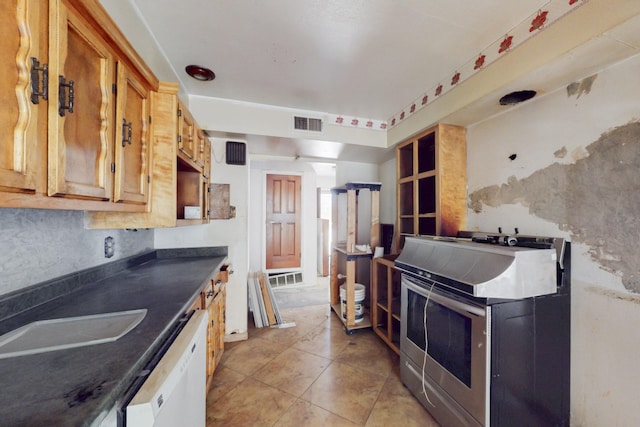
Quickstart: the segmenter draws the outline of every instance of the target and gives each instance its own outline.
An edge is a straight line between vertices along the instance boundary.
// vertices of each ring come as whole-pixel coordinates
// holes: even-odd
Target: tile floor
[[[288,328],[252,328],[253,322],[249,320],[249,340],[226,344],[221,363],[214,374],[213,383],[207,397],[207,426],[304,426],[403,426],[438,426],[431,416],[412,396],[399,380],[399,357],[384,344],[369,328],[347,336],[336,314],[331,312],[328,304],[281,309],[282,318],[288,322],[295,322],[296,326]]]

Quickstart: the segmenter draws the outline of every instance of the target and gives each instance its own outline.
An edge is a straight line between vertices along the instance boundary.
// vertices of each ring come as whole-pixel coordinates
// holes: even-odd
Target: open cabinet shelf
[[[365,300],[358,304],[358,319],[356,313],[355,289],[357,272],[367,271],[369,276],[372,252],[380,242],[379,201],[380,183],[350,182],[343,186],[332,189],[332,250],[330,274],[330,301],[332,309],[343,323],[347,334],[357,329],[368,328],[372,326],[369,314],[364,306]],[[358,224],[358,199],[362,192],[368,192],[370,196],[370,221],[368,245],[368,249],[362,250],[362,245],[366,242],[358,242],[357,236]],[[340,296],[340,286],[344,286],[345,300],[344,306],[345,318],[342,317],[343,306]],[[370,277],[358,277],[361,281],[369,283]],[[366,290],[365,284],[365,293],[370,294]],[[361,266],[364,262],[367,266]]]

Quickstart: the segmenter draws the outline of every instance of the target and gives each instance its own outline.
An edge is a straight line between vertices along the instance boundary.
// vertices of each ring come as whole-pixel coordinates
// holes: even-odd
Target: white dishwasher
[[[177,426],[194,427],[205,427],[206,417],[206,352],[208,315],[206,310],[197,310],[191,317],[126,407],[125,413],[126,427],[173,427]]]

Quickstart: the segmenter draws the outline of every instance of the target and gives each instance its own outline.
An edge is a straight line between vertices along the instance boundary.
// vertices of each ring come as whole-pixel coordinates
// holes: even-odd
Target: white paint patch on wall
[[[383,223],[394,224],[395,229],[396,215],[396,162],[395,157],[379,165],[379,180],[382,184],[380,195],[380,222]]]
[[[467,131],[468,169],[467,173],[469,193],[489,186],[506,184],[512,176],[520,180],[554,163],[575,163],[573,156],[557,157],[558,150],[578,153],[610,129],[623,125],[640,118],[640,78],[637,72],[640,67],[640,55],[598,73],[589,94],[570,96],[562,89],[525,103],[508,112],[469,127]],[[630,301],[634,295],[622,286],[618,275],[605,272],[587,255],[588,247],[574,243],[572,262],[572,355],[571,424],[577,426],[634,425],[640,417],[640,408],[635,401],[639,368],[635,355],[640,354],[640,334],[637,327],[640,321],[640,304]],[[522,233],[566,236],[566,232],[561,230],[566,224],[554,224],[533,216],[527,207],[517,201],[495,207],[483,206],[479,214],[469,210],[469,228],[496,230],[499,225],[509,232],[517,225]],[[623,220],[638,223],[629,213],[620,212],[618,217],[609,218],[607,223],[596,224],[598,233],[612,225],[611,221]],[[512,154],[518,154],[514,161],[507,157]],[[570,214],[591,215],[588,211]]]
[[[248,270],[248,229],[249,207],[249,166],[226,165],[224,158],[226,140],[212,138],[212,154],[211,183],[221,183],[230,184],[230,204],[236,207],[236,218],[224,220],[213,220],[208,224],[155,230],[155,248],[169,248],[215,246],[228,246],[228,258],[234,272],[229,278],[226,297],[226,334],[239,333],[247,333],[247,287],[246,283]]]
[[[628,426],[637,425],[640,415],[637,399],[640,370],[638,366],[638,356],[640,349],[640,332],[637,327],[640,323],[640,298],[623,293],[604,292],[600,286],[573,279],[573,288],[581,290],[572,294],[572,315],[573,329],[579,329],[579,333],[574,333],[572,340],[572,426]]]

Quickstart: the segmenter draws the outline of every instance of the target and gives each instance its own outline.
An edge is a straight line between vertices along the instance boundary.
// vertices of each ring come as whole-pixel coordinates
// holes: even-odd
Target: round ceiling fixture
[[[215,76],[214,72],[210,69],[201,66],[195,65],[189,65],[184,68],[188,75],[199,81],[209,81],[214,80]]]
[[[538,93],[533,90],[524,90],[512,92],[503,96],[499,101],[500,105],[514,105],[523,102],[532,98]]]

